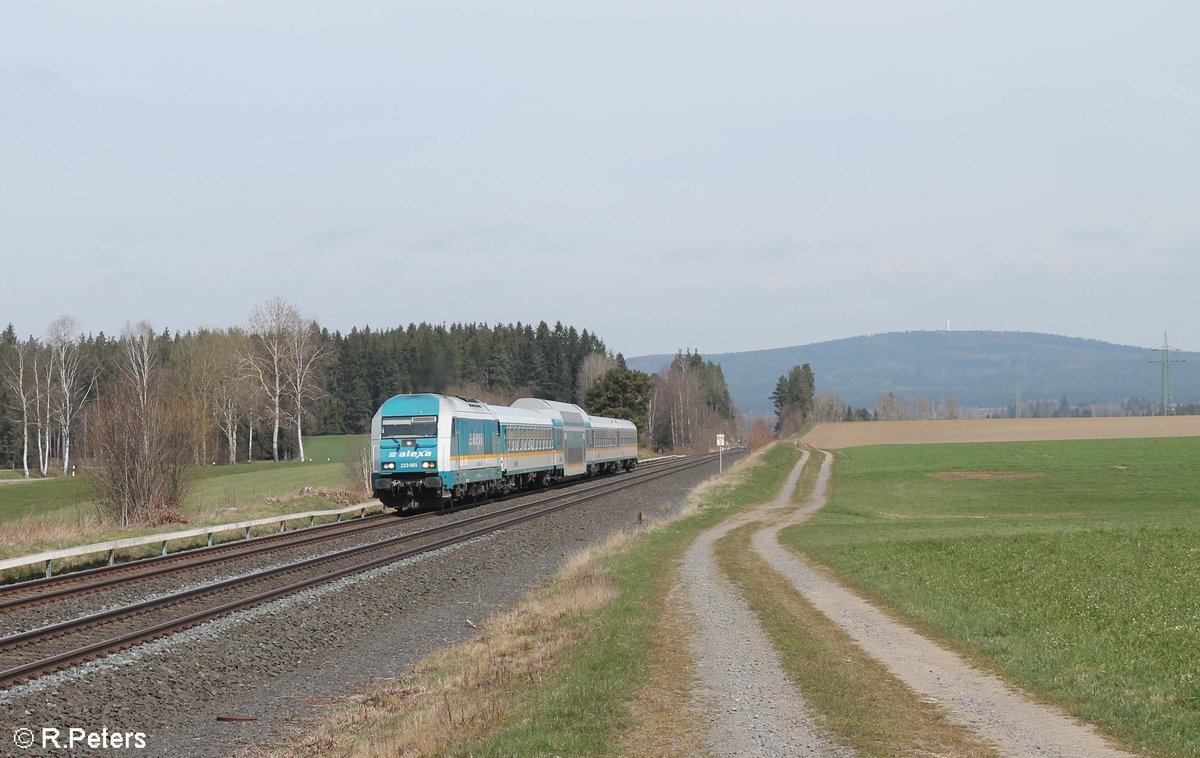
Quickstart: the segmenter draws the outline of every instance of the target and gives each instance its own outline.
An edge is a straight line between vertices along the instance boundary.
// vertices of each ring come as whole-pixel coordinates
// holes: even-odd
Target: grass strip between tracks
[[[767,500],[776,492],[799,454],[791,445],[777,445],[736,465],[729,475],[696,491],[683,517],[633,533],[617,535],[606,544],[577,554],[549,583],[486,622],[475,638],[425,658],[407,677],[378,685],[322,715],[310,732],[291,744],[260,749],[255,754],[287,756],[498,755],[601,755],[629,751],[621,740],[639,729],[634,707],[668,710],[658,685],[676,679],[673,671],[663,672],[662,665],[687,666],[677,644],[662,638],[675,564],[697,534],[747,505]],[[683,722],[675,727],[684,733],[690,726]]]
[[[1200,520],[1199,438],[1164,439],[876,446],[840,451],[830,503],[807,523],[782,531],[782,543],[835,570],[843,581],[908,623],[1041,698],[1098,726],[1141,754],[1200,757]]]

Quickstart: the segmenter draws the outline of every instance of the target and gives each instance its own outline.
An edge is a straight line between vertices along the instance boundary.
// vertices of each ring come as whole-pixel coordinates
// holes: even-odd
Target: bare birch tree
[[[283,401],[288,388],[289,355],[295,331],[302,322],[296,306],[280,297],[273,297],[253,309],[249,322],[250,343],[245,358],[245,365],[265,394],[271,410],[272,427],[272,457],[275,462],[279,462],[279,433],[283,416]]]
[[[598,352],[587,355],[581,362],[576,376],[575,398],[577,403],[582,403],[588,389],[605,373],[618,365],[615,359]]]
[[[944,404],[944,414],[946,419],[958,419],[958,406],[956,396],[952,394],[948,394],[945,399]]]
[[[690,361],[677,358],[674,362],[652,378],[652,389],[648,413],[648,425],[652,442],[657,448],[690,448],[707,442],[701,436],[718,422],[710,417],[710,410],[705,401],[699,373]]]
[[[876,398],[876,413],[879,421],[904,420],[910,418],[909,406],[905,398],[892,392],[885,394]]]
[[[830,393],[820,393],[814,400],[812,420],[818,422],[835,422],[843,420],[845,412],[845,406],[838,395]]]
[[[246,354],[246,338],[239,330],[231,330],[226,334],[220,335],[216,342],[217,349],[213,353],[215,382],[209,401],[211,411],[225,441],[229,465],[237,462],[238,441],[237,432],[242,419],[250,414],[253,402],[254,385],[250,384],[247,377],[242,370],[238,356]]]
[[[235,377],[221,377],[211,399],[211,407],[226,445],[229,465],[235,464],[237,460],[238,441],[237,434],[243,408],[241,399],[243,394],[241,386]]]
[[[286,414],[295,427],[300,460],[305,461],[303,437],[303,419],[311,413],[311,404],[320,398],[318,382],[326,360],[331,355],[331,347],[323,338],[316,322],[312,321],[306,323],[298,319],[292,331],[288,348],[287,387],[292,403]]]
[[[661,400],[657,381],[659,377],[655,375],[651,377],[651,390],[647,410],[647,427],[644,432],[648,444],[653,447],[656,440],[656,430],[658,426],[661,414]]]
[[[37,443],[39,473],[44,477],[48,475],[53,427],[52,422],[52,410],[54,403],[54,364],[50,355],[40,343],[35,342],[32,357],[32,374],[34,386],[35,432]]]
[[[20,414],[22,442],[22,460],[24,479],[30,478],[29,461],[29,435],[36,388],[33,375],[33,357],[38,348],[37,343],[31,338],[24,342],[17,342],[5,357],[3,379],[14,398],[10,406]]]
[[[94,366],[86,366],[81,346],[82,336],[78,320],[72,316],[63,315],[52,322],[48,331],[48,343],[51,353],[51,363],[57,374],[56,401],[54,405],[54,414],[61,442],[62,471],[64,475],[69,472],[73,421],[94,390],[98,374]]]
[[[150,406],[151,378],[159,364],[155,342],[155,334],[151,325],[143,319],[135,327],[127,324],[122,337],[123,359],[118,367],[132,393],[132,397],[140,414],[146,414]],[[142,443],[142,454],[148,456],[150,444],[148,429],[145,428]]]
[[[929,397],[920,397],[915,401],[910,412],[913,417],[918,420],[931,420],[936,418],[934,402]]]

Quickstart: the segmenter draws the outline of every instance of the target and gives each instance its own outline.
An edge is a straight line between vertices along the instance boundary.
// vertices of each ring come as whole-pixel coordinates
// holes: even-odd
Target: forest
[[[598,415],[624,414],[640,423],[644,444],[659,449],[703,449],[716,432],[736,433],[736,415],[720,367],[692,351],[679,352],[671,363],[652,375],[629,370],[596,333],[559,322],[497,324],[465,323],[352,328],[347,334],[326,329],[283,298],[272,298],[254,307],[244,325],[179,332],[142,322],[127,324],[121,335],[84,334],[73,316],[58,317],[41,336],[22,336],[11,323],[0,335],[0,467],[44,476],[88,465],[100,454],[147,460],[166,455],[178,460],[160,465],[217,465],[248,461],[304,458],[305,434],[365,434],[376,409],[390,395],[411,392],[441,392],[503,403],[525,395],[578,403]]]

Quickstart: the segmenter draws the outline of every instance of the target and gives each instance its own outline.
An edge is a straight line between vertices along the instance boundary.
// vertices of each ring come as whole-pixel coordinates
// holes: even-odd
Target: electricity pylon
[[[1172,358],[1170,353],[1177,348],[1170,348],[1167,339],[1167,333],[1164,331],[1164,338],[1161,350],[1162,357],[1156,360],[1147,361],[1149,363],[1160,364],[1162,368],[1162,415],[1172,415],[1174,410],[1172,399],[1171,364],[1186,362],[1186,359]]]

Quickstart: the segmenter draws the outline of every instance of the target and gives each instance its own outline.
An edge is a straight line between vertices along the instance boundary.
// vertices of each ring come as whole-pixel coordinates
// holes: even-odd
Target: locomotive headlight
[[[422,469],[432,469],[436,468],[436,462],[432,461],[426,461],[422,462]]]
[[[396,466],[396,462],[385,462],[381,465],[383,470],[394,470]]]

